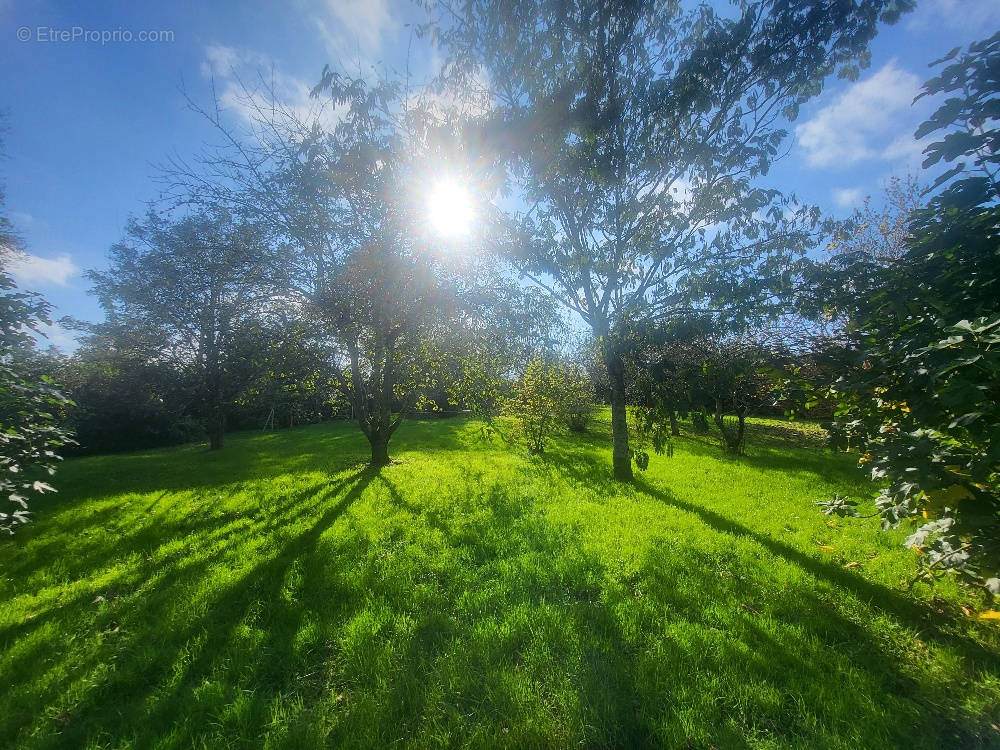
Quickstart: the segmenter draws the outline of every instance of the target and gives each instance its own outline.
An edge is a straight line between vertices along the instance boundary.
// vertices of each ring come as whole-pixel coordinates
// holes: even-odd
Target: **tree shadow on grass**
[[[864,475],[848,457],[818,448],[802,446],[775,440],[764,446],[750,445],[745,455],[735,456],[724,451],[718,439],[707,435],[686,434],[674,439],[677,450],[727,465],[747,466],[765,470],[779,471],[788,475],[811,474],[828,481],[854,485],[866,480]],[[589,432],[556,437],[547,447],[540,459],[550,464],[555,471],[562,471],[561,464],[574,466],[572,472],[562,472],[577,480],[601,484],[611,481],[611,468],[601,463],[610,446],[607,435]],[[670,459],[654,453],[651,457],[651,465]],[[586,459],[591,465],[583,466],[580,458]]]
[[[686,452],[730,464],[751,466],[759,469],[776,471],[791,476],[810,474],[828,481],[855,486],[866,482],[867,478],[852,459],[843,454],[837,454],[830,451],[820,451],[807,448],[792,448],[793,453],[787,448],[749,446],[745,455],[737,456],[726,453],[717,446],[687,440],[681,447]]]
[[[936,695],[899,669],[879,638],[852,620],[804,579],[779,590],[763,565],[724,553],[657,542],[632,574],[609,568],[607,555],[585,546],[577,527],[550,520],[535,504],[544,483],[532,488],[497,478],[473,491],[461,484],[445,503],[403,492],[390,478],[406,465],[383,472],[354,472],[333,483],[304,488],[248,527],[231,519],[206,517],[204,555],[181,551],[163,575],[101,607],[92,629],[100,634],[122,624],[121,645],[104,645],[73,667],[72,682],[90,685],[42,745],[82,746],[87,740],[153,745],[386,745],[397,743],[612,747],[687,746],[746,747],[752,738],[785,745],[859,747],[876,735],[886,747],[916,739],[928,747],[978,737],[934,702]],[[640,480],[635,491],[692,514],[721,535],[744,537],[824,580],[897,617],[882,588]],[[602,457],[582,451],[568,469],[597,492],[619,492]],[[377,520],[370,528],[355,528],[356,514],[344,515],[369,486]],[[184,609],[187,588],[220,573],[223,582],[192,609]],[[54,681],[34,696],[40,706],[58,706],[67,684]],[[731,613],[765,607],[766,618],[719,617],[713,606]],[[862,693],[845,695],[831,664],[849,676]],[[853,736],[855,724],[876,732]],[[62,625],[77,630],[71,611]]]
[[[988,651],[979,644],[955,632],[958,624],[954,618],[935,612],[914,598],[868,580],[860,574],[810,555],[767,534],[756,531],[739,521],[707,508],[684,500],[642,476],[637,476],[631,486],[637,491],[666,505],[692,514],[707,526],[718,532],[755,542],[773,555],[802,568],[814,577],[849,593],[870,607],[887,613],[903,624],[917,629],[922,636],[959,649],[965,658],[972,659],[983,667],[995,671],[1000,669],[1000,656]],[[623,486],[611,479],[609,468],[601,455],[578,451],[548,456],[546,465],[591,487],[613,493],[621,490]]]
[[[470,509],[458,501],[453,515],[436,514],[403,494],[386,476],[377,478],[393,504],[440,533],[446,545],[470,564],[452,581],[451,591],[476,591],[473,621],[453,597],[421,612],[419,626],[404,637],[403,666],[391,695],[365,715],[373,724],[399,727],[396,735],[376,735],[379,743],[417,736],[427,716],[439,710],[427,685],[451,684],[447,712],[454,701],[457,722],[481,725],[495,720],[510,727],[509,742],[520,746],[574,744],[595,747],[701,746],[750,747],[750,736],[791,744],[823,738],[843,748],[878,738],[899,747],[922,735],[928,748],[945,740],[972,747],[990,730],[981,718],[952,714],[937,703],[940,696],[905,672],[881,640],[805,585],[768,588],[766,574],[759,584],[736,555],[723,558],[724,577],[716,571],[720,561],[694,549],[670,556],[664,543],[651,549],[635,576],[621,581],[568,527],[541,519],[525,498],[505,497],[488,489],[481,495],[484,508],[469,525]],[[565,674],[576,703],[545,729],[516,726],[524,711],[516,689],[503,687],[522,678],[538,705],[559,704],[560,677]],[[689,643],[662,633],[673,624],[696,634]],[[713,606],[738,615],[723,623],[712,617]],[[846,688],[830,672],[831,665],[852,675]],[[741,677],[731,685],[717,685],[720,674]],[[559,726],[572,726],[568,736],[546,734]],[[753,606],[769,606],[768,617],[758,620]],[[671,574],[679,565],[687,579],[683,584]],[[760,624],[778,618],[777,633]],[[452,742],[470,741],[471,736],[452,734]],[[741,706],[735,713],[717,698]],[[536,558],[545,570],[530,567]]]
[[[738,724],[751,733],[766,735],[784,744],[812,736],[822,747],[825,743],[817,731],[836,736],[846,746],[892,746],[907,746],[920,737],[924,746],[974,747],[995,735],[986,717],[971,715],[952,691],[969,690],[967,681],[945,685],[938,676],[906,672],[899,654],[887,650],[885,639],[850,617],[802,581],[770,587],[755,562],[734,551],[677,550],[664,543],[650,550],[634,580],[635,588],[654,601],[669,627],[678,622],[696,626],[695,630],[680,628],[689,635],[689,647],[682,656],[680,668],[710,683],[713,670],[737,673],[747,689],[737,711]],[[651,659],[639,667],[654,682],[663,681],[666,666]],[[723,727],[729,717],[715,705],[702,706],[706,721]],[[728,738],[722,746],[734,746],[734,738]]]
[[[32,509],[41,512],[81,497],[89,498],[122,494],[190,490],[208,490],[241,482],[264,480],[283,475],[316,472],[334,474],[357,465],[370,457],[370,447],[355,422],[334,421],[278,432],[241,432],[230,435],[224,448],[210,452],[201,443],[145,451],[90,456],[70,459],[60,469],[58,476],[59,495],[40,497]],[[467,446],[466,435],[468,419],[458,418],[445,420],[406,420],[394,436],[390,448],[390,455],[412,450],[458,450]]]
[[[362,470],[333,483],[303,489],[274,510],[274,523],[258,520],[256,534],[270,542],[283,542],[276,553],[242,573],[224,592],[204,605],[205,616],[186,620],[180,629],[165,628],[160,619],[179,605],[178,592],[198,585],[209,571],[220,572],[228,562],[240,563],[238,546],[249,535],[245,532],[226,535],[222,526],[209,533],[219,543],[204,540],[209,551],[190,562],[191,554],[180,555],[176,564],[160,564],[167,569],[157,575],[152,583],[138,579],[132,592],[124,590],[101,605],[88,630],[97,643],[83,662],[73,668],[73,679],[92,679],[96,683],[62,720],[61,741],[80,747],[100,726],[104,695],[128,696],[119,711],[111,734],[119,737],[127,731],[147,735],[148,744],[155,744],[156,734],[184,714],[177,712],[199,677],[204,678],[249,611],[260,604],[264,609],[286,605],[276,595],[289,568],[301,556],[309,554],[319,537],[341,517],[364,490],[374,473]],[[58,607],[46,617],[35,618],[3,633],[6,645],[40,628],[79,627],[84,598]],[[34,649],[23,651],[16,660],[9,661],[10,674],[32,678],[31,665],[43,662],[40,650],[52,645],[42,638]],[[53,684],[31,697],[44,706],[56,705],[66,685]],[[15,727],[37,719],[27,707],[7,704],[15,715]],[[319,511],[319,516],[300,533],[287,534],[283,529],[302,524],[306,517]],[[104,670],[110,652],[120,667],[107,675]],[[288,646],[275,642],[266,646],[277,655],[286,654]],[[181,648],[186,650],[184,670],[176,668]],[[149,642],[143,633],[156,633],[159,642]],[[104,674],[104,679],[85,678],[86,673]],[[163,695],[154,696],[155,690],[172,685]],[[329,497],[338,499],[334,506],[326,502]],[[274,629],[274,638],[285,631]],[[18,686],[11,684],[13,697]]]
[[[289,539],[275,556],[257,565],[213,602],[204,621],[191,625],[186,638],[194,637],[202,628],[210,628],[197,657],[191,660],[181,676],[174,678],[176,688],[155,698],[155,705],[146,716],[153,726],[163,726],[182,713],[190,688],[213,671],[238,627],[249,624],[259,625],[266,634],[262,643],[257,646],[259,658],[254,660],[252,670],[239,676],[241,686],[277,694],[291,688],[297,676],[289,667],[295,662],[291,638],[296,634],[302,617],[302,608],[280,596],[288,572],[297,561],[312,554],[320,537],[339,519],[361,495],[378,471],[367,470],[351,475],[336,486],[323,491],[323,498],[337,497],[343,490],[347,491],[303,532]],[[260,623],[247,622],[258,618]]]
[[[529,496],[508,494],[509,489],[496,485],[485,488],[475,501],[457,497],[451,514],[433,511],[405,497],[389,478],[378,478],[392,503],[439,532],[446,546],[465,563],[452,582],[452,592],[476,592],[464,606],[453,598],[442,600],[439,610],[427,612],[404,650],[411,668],[396,685],[392,698],[380,708],[380,721],[389,724],[403,722],[403,736],[415,736],[427,712],[437,709],[419,689],[430,679],[454,685],[455,692],[447,696],[447,710],[454,700],[455,720],[473,714],[480,725],[509,728],[506,742],[512,746],[546,747],[555,744],[578,744],[579,736],[546,733],[534,722],[529,726],[517,726],[524,718],[523,689],[531,691],[540,704],[554,700],[567,678],[572,684],[578,728],[586,738],[579,745],[605,747],[643,747],[652,739],[636,707],[634,684],[635,645],[627,643],[612,612],[601,603],[601,582],[607,575],[599,556],[584,549],[574,531],[538,516]],[[556,715],[547,730],[557,733],[568,717]],[[451,739],[459,743],[475,739],[475,734],[459,734]],[[406,706],[405,717],[396,713],[397,699]],[[565,638],[572,632],[580,638]]]
[[[983,667],[995,671],[1000,669],[1000,656],[986,650],[979,644],[951,630],[957,624],[952,617],[936,613],[917,600],[870,581],[860,575],[838,565],[824,561],[716,512],[683,500],[639,477],[633,484],[638,491],[667,505],[695,515],[704,523],[716,531],[736,537],[748,539],[760,545],[773,555],[802,568],[818,580],[828,583],[849,593],[872,609],[884,611],[903,624],[917,629],[922,636],[959,649],[964,657],[976,661]]]
[[[369,447],[355,424],[338,422],[311,426],[287,433],[237,434],[222,451],[210,453],[196,446],[74,459],[60,473],[60,494],[42,498],[32,506],[38,522],[24,527],[12,539],[0,539],[0,552],[11,553],[8,572],[21,579],[44,562],[57,558],[69,561],[71,577],[76,570],[89,569],[108,555],[109,535],[113,535],[116,557],[147,552],[171,538],[181,539],[206,525],[219,526],[240,520],[240,512],[220,510],[218,499],[259,490],[261,483],[280,476],[298,476],[315,473],[330,477],[363,464],[369,456]],[[405,452],[430,435],[430,449],[451,450],[462,448],[467,419],[406,421],[392,447],[394,452]],[[146,502],[137,527],[134,515],[126,522],[115,522],[121,503]],[[187,503],[182,518],[165,519],[157,516],[178,501]],[[132,493],[155,493],[152,499],[126,497],[111,503],[106,500]],[[30,546],[30,553],[12,553]]]
[[[815,579],[855,598],[875,613],[883,613],[905,627],[916,630],[920,638],[948,648],[961,658],[963,671],[971,680],[984,674],[1000,674],[1000,655],[962,632],[962,623],[957,616],[934,610],[913,597],[869,580],[862,575],[811,555],[720,513],[682,499],[640,475],[631,485],[634,490],[667,506],[690,513],[715,532],[754,542],[772,555],[804,570]],[[548,469],[589,487],[601,496],[621,493],[623,486],[611,479],[605,455],[592,451],[552,451],[542,462]],[[873,674],[881,676],[898,674],[894,658],[885,656],[878,641],[808,589],[802,594],[814,609],[827,614],[831,621],[839,623],[840,630],[852,634],[840,642],[861,644],[862,658],[874,667]],[[918,701],[929,700],[901,676],[901,691]],[[950,726],[948,716],[935,709],[939,723]],[[964,729],[953,730],[963,736]]]
[[[0,629],[0,649],[22,635],[43,626],[52,617],[67,616],[75,607],[87,603],[99,594],[108,600],[126,597],[149,584],[150,578],[159,579],[164,588],[182,579],[192,580],[209,566],[213,559],[225,555],[240,542],[245,528],[252,527],[263,533],[277,525],[293,523],[305,513],[301,508],[307,501],[338,490],[344,484],[321,481],[300,488],[251,514],[206,514],[194,522],[187,518],[178,520],[156,520],[131,532],[122,533],[114,545],[113,555],[103,546],[97,547],[89,554],[64,555],[63,574],[69,581],[101,579],[100,591],[84,590],[75,596],[67,598],[60,596],[45,609],[33,612],[30,618]],[[28,574],[38,558],[49,559],[49,554],[56,554],[61,543],[57,540],[35,551],[31,559],[16,560],[9,572],[16,577]],[[113,571],[122,559],[138,558],[144,560],[140,569],[127,567],[111,577],[103,571]],[[178,541],[185,542],[169,559],[153,559],[159,549]]]

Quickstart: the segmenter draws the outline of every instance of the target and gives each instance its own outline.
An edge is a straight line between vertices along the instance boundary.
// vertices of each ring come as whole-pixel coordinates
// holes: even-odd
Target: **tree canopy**
[[[693,313],[760,314],[786,284],[790,260],[815,240],[818,213],[757,182],[781,153],[785,123],[805,100],[819,92],[826,75],[856,76],[880,22],[892,22],[913,4],[904,0],[866,0],[860,3],[746,2],[727,15],[706,5],[687,11],[680,3],[655,0],[628,3],[531,1],[435,4],[441,38],[450,55],[444,81],[461,88],[481,86],[492,106],[481,122],[481,136],[494,150],[505,155],[523,193],[524,210],[517,213],[518,237],[515,248],[521,271],[582,317],[602,343],[612,391],[615,477],[632,477],[625,412],[624,369],[618,342],[631,319],[655,320]]]

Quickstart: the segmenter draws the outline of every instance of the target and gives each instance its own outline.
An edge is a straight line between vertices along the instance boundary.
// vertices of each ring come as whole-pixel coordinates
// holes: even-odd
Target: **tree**
[[[631,377],[627,385],[628,401],[645,413],[644,418],[650,425],[668,423],[672,437],[680,434],[677,415],[705,411],[704,399],[699,398],[698,382],[701,376],[704,357],[700,341],[710,334],[711,327],[705,318],[672,319],[658,324],[635,325],[630,332],[624,356]]]
[[[233,421],[241,427],[284,426],[314,422],[336,415],[349,416],[349,405],[341,396],[330,365],[332,355],[326,342],[302,316],[276,311],[274,315],[244,329],[234,344],[232,359],[238,381],[244,384],[234,403]]]
[[[738,454],[744,449],[745,418],[772,402],[772,383],[765,370],[778,359],[778,355],[760,337],[750,332],[719,334],[702,320],[696,318],[635,329],[629,340],[627,360],[635,373],[630,390],[630,399],[640,413],[637,419],[644,432],[654,436],[653,447],[661,453],[667,444],[666,425],[670,427],[670,435],[679,435],[677,414],[712,415],[726,451]]]
[[[859,2],[744,2],[727,17],[704,4],[691,12],[668,0],[612,3],[595,0],[464,1],[458,5],[426,3],[441,10],[435,20],[451,58],[444,77],[457,88],[484,87],[493,108],[481,121],[481,140],[508,158],[528,209],[517,216],[520,270],[583,318],[600,342],[611,389],[614,476],[627,481],[632,475],[626,416],[626,378],[622,343],[630,322],[718,311],[760,311],[784,287],[790,257],[811,243],[819,214],[756,184],[777,157],[785,135],[780,118],[794,117],[800,104],[818,92],[828,73],[856,76],[880,19],[890,23],[913,4],[908,0],[863,0]]]
[[[712,341],[706,353],[703,369],[705,384],[706,403],[720,432],[724,448],[732,454],[743,454],[745,441],[745,421],[748,416],[773,401],[771,381],[764,372],[765,368],[773,362],[773,355],[750,337],[735,337]]]
[[[14,507],[11,511],[0,510],[0,530],[12,534],[15,527],[29,521],[28,502],[33,496],[56,491],[47,482],[60,458],[57,451],[74,442],[64,425],[67,407],[72,404],[48,376],[39,374],[31,364],[35,346],[34,335],[42,335],[43,327],[51,324],[51,306],[40,294],[20,290],[6,269],[8,263],[21,249],[20,239],[4,211],[4,193],[0,187],[0,491]]]
[[[849,219],[838,223],[828,248],[830,253],[844,258],[847,262],[858,257],[867,257],[871,262],[883,265],[889,265],[897,261],[906,253],[910,222],[914,213],[924,206],[924,190],[913,174],[905,177],[891,177],[885,186],[883,198],[884,206],[880,209],[872,205],[871,196],[867,196],[862,207],[854,211]]]
[[[46,480],[55,473],[56,464],[60,458],[57,451],[74,442],[64,426],[66,409],[72,404],[49,376],[37,376],[24,362],[25,355],[35,347],[30,332],[39,332],[40,326],[49,324],[50,305],[36,293],[18,291],[10,276],[0,269],[0,491],[16,508],[11,512],[0,511],[0,530],[13,533],[13,528],[28,521],[28,501],[32,496],[56,491]]]
[[[1000,34],[972,45],[961,55],[955,50],[938,63],[948,63],[924,88],[925,93],[954,92],[918,130],[918,135],[944,131],[942,139],[925,149],[927,166],[955,162],[935,183],[940,189],[927,208],[913,213],[905,254],[898,262],[874,275],[867,288],[854,294],[849,332],[854,366],[827,389],[839,402],[832,435],[839,445],[856,447],[863,453],[861,461],[883,485],[876,502],[886,529],[912,517],[926,521],[905,542],[922,553],[923,573],[929,577],[948,572],[984,579],[989,590],[1000,594],[1000,340],[1000,242],[1000,185],[996,178],[1000,164],[1000,128],[996,127],[1000,101],[996,72],[1000,67]],[[848,506],[836,511],[853,514]]]
[[[548,360],[556,357],[559,343],[565,336],[565,327],[554,300],[537,289],[523,287],[502,276],[498,276],[490,283],[479,285],[478,317],[447,331],[434,343],[438,364],[433,375],[438,389],[449,403],[472,412],[492,426],[492,420],[505,409],[515,387],[532,361],[537,359]]]
[[[228,146],[202,155],[194,167],[179,161],[166,170],[165,180],[179,200],[220,207],[264,224],[293,248],[290,294],[303,301],[302,314],[331,343],[331,371],[369,443],[373,468],[389,463],[388,444],[401,423],[442,376],[442,354],[456,331],[485,331],[511,306],[484,292],[511,283],[500,278],[490,256],[467,251],[477,244],[476,237],[449,244],[425,230],[426,192],[435,175],[462,161],[455,152],[462,150],[449,125],[392,81],[365,82],[327,69],[313,92],[316,101],[326,100],[339,111],[334,126],[305,120],[273,99],[266,106],[248,93],[247,102],[253,121],[253,133],[245,137],[226,126],[218,112],[205,112]],[[479,175],[476,183],[488,188],[488,179]]]
[[[587,431],[594,412],[594,392],[585,369],[580,364],[573,362],[568,362],[563,365],[564,371],[564,417],[566,425],[572,432],[582,433]]]
[[[69,420],[81,452],[102,452],[134,450],[186,442],[204,437],[203,425],[192,412],[192,383],[187,375],[176,370],[171,363],[146,356],[146,352],[111,342],[103,335],[98,342],[87,336],[80,348],[57,369],[56,378],[75,404]]]
[[[281,279],[285,268],[279,257],[283,249],[252,224],[223,211],[194,213],[176,218],[150,211],[142,221],[132,219],[126,228],[125,239],[111,248],[108,269],[88,273],[107,320],[103,328],[127,331],[130,336],[142,333],[146,361],[163,361],[192,378],[194,410],[203,421],[213,450],[223,446],[227,412],[242,385],[233,380],[232,348],[241,331],[267,317],[286,288]],[[281,304],[295,304],[286,298]]]

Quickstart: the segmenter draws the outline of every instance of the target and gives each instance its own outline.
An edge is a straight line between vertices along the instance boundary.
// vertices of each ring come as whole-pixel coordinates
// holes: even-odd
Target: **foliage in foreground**
[[[20,290],[7,271],[7,263],[20,251],[18,238],[4,213],[4,194],[0,187],[0,495],[12,504],[0,506],[0,530],[12,534],[14,528],[29,521],[28,499],[56,490],[45,481],[55,472],[59,449],[73,442],[65,426],[65,409],[70,401],[54,385],[51,379],[38,373],[32,361],[35,356],[34,335],[50,322],[51,305],[39,294]]]
[[[925,209],[913,213],[904,255],[887,267],[860,261],[848,267],[847,274],[873,279],[868,286],[846,286],[851,320],[853,367],[827,389],[839,404],[832,434],[835,445],[858,447],[874,479],[883,483],[877,502],[885,527],[895,527],[905,519],[922,518],[924,523],[905,542],[922,554],[923,573],[930,577],[950,572],[983,582],[994,593],[1000,594],[1000,380],[1000,210],[995,203],[1000,197],[1000,129],[996,128],[999,99],[995,72],[1000,64],[1000,33],[961,54],[956,49],[941,62],[949,63],[925,87],[925,92],[951,94],[917,134],[937,133],[941,139],[927,148],[926,166],[941,161],[954,164],[935,184],[946,186]]]
[[[913,554],[897,545],[906,532],[879,533],[875,520],[829,519],[809,511],[813,499],[839,493],[859,496],[866,486],[849,457],[819,452],[817,430],[751,420],[747,456],[734,460],[700,437],[679,436],[673,460],[657,462],[632,486],[609,480],[608,417],[604,411],[592,435],[559,434],[534,458],[499,441],[483,443],[476,423],[458,419],[405,423],[396,437],[396,463],[377,472],[362,471],[369,449],[358,429],[342,422],[270,434],[234,434],[217,453],[194,447],[71,460],[60,470],[65,487],[34,523],[0,546],[0,736],[15,747],[388,747],[555,747],[939,748],[996,746],[1000,719],[1000,628],[962,612],[982,609],[983,597],[945,582],[936,589],[899,587],[914,571]]]

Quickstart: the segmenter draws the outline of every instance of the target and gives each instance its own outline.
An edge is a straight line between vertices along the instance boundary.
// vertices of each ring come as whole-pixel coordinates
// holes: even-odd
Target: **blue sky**
[[[84,270],[103,266],[108,248],[119,239],[126,219],[158,195],[155,168],[172,154],[189,155],[214,136],[208,126],[187,108],[183,91],[204,104],[211,100],[211,81],[237,121],[241,114],[233,96],[236,77],[252,82],[261,70],[285,98],[305,106],[307,93],[327,61],[356,70],[358,65],[405,67],[410,30],[404,25],[416,17],[411,3],[393,0],[347,0],[264,2],[139,3],[109,2],[65,3],[0,0],[0,108],[7,113],[6,156],[0,163],[0,175],[7,187],[7,211],[23,236],[30,256],[13,270],[21,286],[43,292],[62,314],[95,321],[102,314],[88,291]],[[836,216],[843,215],[892,175],[918,169],[920,148],[911,136],[932,103],[910,103],[929,74],[928,63],[956,46],[990,36],[1000,25],[1000,3],[996,0],[923,0],[915,13],[883,31],[873,45],[872,64],[856,83],[832,80],[790,126],[789,155],[772,170],[767,182]],[[436,52],[421,41],[410,47],[410,72],[423,77],[436,63]],[[73,344],[65,331],[55,330],[50,339],[65,349]],[[153,31],[164,39],[140,42],[140,33]],[[72,37],[66,41],[55,39],[62,31]]]

